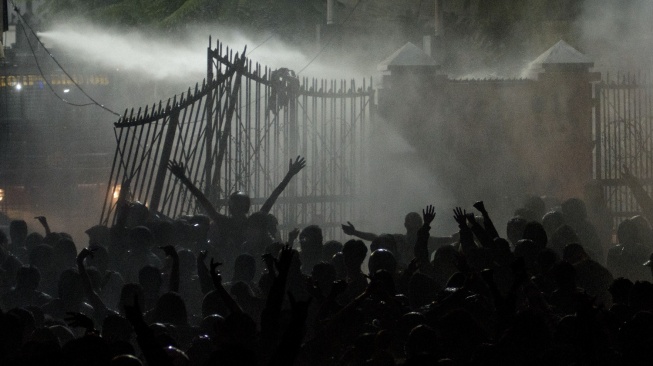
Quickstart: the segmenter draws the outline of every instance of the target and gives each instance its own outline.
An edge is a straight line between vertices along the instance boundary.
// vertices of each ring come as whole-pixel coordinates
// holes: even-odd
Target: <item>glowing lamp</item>
[[[114,188],[113,193],[113,199],[116,200],[118,199],[120,195],[120,191],[121,187],[120,185],[116,185]]]

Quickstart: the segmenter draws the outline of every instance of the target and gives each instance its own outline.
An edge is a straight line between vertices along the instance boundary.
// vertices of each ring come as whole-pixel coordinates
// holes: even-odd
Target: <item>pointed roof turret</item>
[[[595,63],[588,57],[561,39],[560,41],[543,53],[532,62],[531,65],[536,66],[540,66],[545,68],[549,65],[574,65],[588,67],[592,67]]]

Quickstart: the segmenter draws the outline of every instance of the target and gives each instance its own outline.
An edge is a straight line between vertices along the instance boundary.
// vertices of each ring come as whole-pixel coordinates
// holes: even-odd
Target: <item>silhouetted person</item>
[[[134,283],[138,281],[138,272],[144,265],[150,265],[159,268],[163,267],[161,261],[157,255],[153,251],[155,243],[154,238],[150,230],[144,226],[137,226],[129,231],[129,250],[123,255],[121,271],[123,278],[126,283]]]
[[[25,242],[28,232],[27,223],[23,220],[13,220],[10,224],[9,232],[11,241],[9,248],[12,250],[20,248],[25,246]]]
[[[15,307],[20,307],[35,306],[40,307],[52,300],[52,297],[42,292],[37,290],[40,282],[40,274],[37,268],[32,266],[22,266],[16,274],[16,287],[2,296],[2,301],[5,309],[11,309]]]
[[[368,250],[364,243],[360,240],[349,240],[344,244],[342,253],[344,261],[347,280],[348,285],[344,293],[342,294],[343,302],[348,302],[352,300],[357,296],[364,292],[367,285],[367,279],[362,272],[361,267],[367,255]]]
[[[649,280],[650,276],[647,270],[640,265],[648,259],[649,250],[638,242],[639,237],[638,233],[639,229],[637,224],[632,219],[626,219],[619,224],[617,231],[617,237],[619,244],[613,247],[608,251],[607,260],[607,267],[615,277],[624,277],[633,281],[640,280]]]
[[[310,273],[315,265],[320,262],[322,258],[323,242],[323,236],[321,228],[316,225],[311,225],[304,228],[299,235],[300,251],[300,256],[302,264],[302,269],[303,273],[308,274]]]
[[[602,244],[595,227],[591,224],[587,218],[587,212],[585,204],[582,200],[576,198],[572,198],[562,202],[562,212],[565,217],[565,221],[567,225],[571,226],[579,237],[580,243],[590,256],[591,258],[599,263],[605,263],[605,258]]]
[[[596,298],[596,304],[603,304],[607,309],[611,304],[611,298],[608,291],[609,286],[613,281],[613,277],[609,270],[589,257],[581,244],[573,243],[566,246],[564,250],[562,259],[567,262],[573,265],[576,271],[576,277],[578,285],[586,291],[590,295]]]

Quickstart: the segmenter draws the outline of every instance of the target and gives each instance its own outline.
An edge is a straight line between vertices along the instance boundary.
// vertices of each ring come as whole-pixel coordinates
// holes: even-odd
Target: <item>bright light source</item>
[[[22,84],[18,83],[17,85],[16,83],[15,89],[19,91],[22,90]]]
[[[113,193],[113,199],[116,200],[118,199],[120,195],[120,191],[121,187],[120,185],[116,185],[114,188]]]
[[[5,193],[6,192],[2,189],[0,189],[0,202],[3,201]]]
[[[63,93],[69,93],[70,91],[70,89],[65,89],[64,88]]]

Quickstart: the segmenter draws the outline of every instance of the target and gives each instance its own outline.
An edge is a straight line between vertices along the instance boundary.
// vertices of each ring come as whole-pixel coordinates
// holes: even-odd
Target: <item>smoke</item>
[[[649,70],[653,59],[653,24],[650,19],[653,12],[653,2],[642,0],[614,1],[604,0],[585,1],[580,17],[574,24],[579,40],[581,51],[594,59],[596,68],[602,71],[621,70],[635,70],[640,69]]]
[[[278,39],[272,35],[249,35],[231,28],[207,25],[191,27],[184,32],[172,37],[163,33],[158,34],[144,33],[133,30],[119,30],[102,28],[88,23],[80,22],[75,24],[67,23],[54,25],[51,30],[39,33],[42,38],[53,46],[88,62],[109,69],[122,71],[154,80],[179,83],[185,85],[202,80],[206,74],[206,51],[209,37],[213,36],[213,49],[216,38],[235,52],[242,52],[247,46],[247,56],[252,60],[268,66],[274,69],[284,67],[298,72],[304,68],[303,75],[324,78],[358,78],[362,75],[357,67],[361,63],[348,57],[340,58],[340,62],[336,63],[331,59],[325,62],[325,57],[313,59],[318,52],[328,51],[316,47],[308,50],[301,50]],[[376,65],[372,64],[363,67],[371,71]]]
[[[234,29],[211,25],[194,26],[179,34],[155,34],[131,30],[107,29],[85,22],[69,22],[55,25],[39,35],[55,55],[64,55],[88,70],[106,70],[114,75],[121,84],[114,87],[114,91],[97,98],[99,102],[121,113],[126,108],[136,108],[164,100],[187,89],[206,77],[206,51],[209,44],[208,39],[212,34],[214,49],[216,38],[235,52],[241,52],[247,45],[247,55],[251,60],[274,69],[285,67],[300,73],[300,77],[324,79],[354,79],[361,87],[363,78],[376,77],[377,63],[393,52],[375,49],[372,56],[368,50],[355,49],[344,50],[324,44],[301,49],[269,35],[251,35]],[[438,212],[448,211],[454,204],[446,199],[452,196],[438,188],[437,181],[420,155],[385,122],[379,121],[372,127],[371,145],[376,148],[366,154],[370,159],[368,185],[373,189],[362,204],[366,209],[365,215],[354,223],[362,230],[378,232],[403,232],[403,217],[408,212],[421,210],[426,204],[435,204]],[[96,223],[98,212],[89,213],[87,208],[83,216],[73,219],[52,215],[53,226],[72,233],[79,245],[87,240],[82,231]],[[114,141],[112,125],[116,118],[97,112],[108,122],[99,127],[103,132],[105,141]],[[449,233],[454,227],[447,227],[441,233]]]

